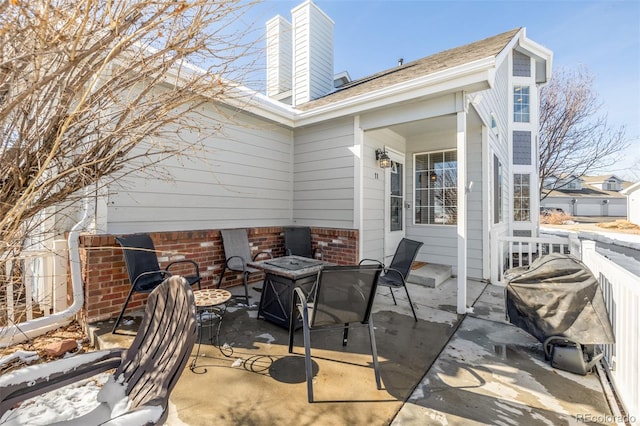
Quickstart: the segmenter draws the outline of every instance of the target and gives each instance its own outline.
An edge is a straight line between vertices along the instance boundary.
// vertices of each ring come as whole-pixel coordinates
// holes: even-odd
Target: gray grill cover
[[[614,343],[614,336],[602,293],[598,282],[585,265],[570,256],[556,253],[537,258],[529,267],[514,268],[505,272],[506,288],[506,310],[510,322],[534,336],[542,343],[551,336],[562,336],[583,344],[605,344]]]

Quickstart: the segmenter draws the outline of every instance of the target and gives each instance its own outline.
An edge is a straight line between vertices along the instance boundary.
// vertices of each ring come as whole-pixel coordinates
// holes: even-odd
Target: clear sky
[[[626,126],[626,133],[630,146],[622,161],[608,172],[629,176],[629,169],[633,164],[640,165],[640,0],[622,1],[457,1],[416,0],[412,1],[334,0],[313,0],[334,22],[334,72],[348,71],[353,80],[395,66],[399,57],[408,62],[450,48],[469,43],[519,27],[526,27],[527,37],[554,51],[554,68],[586,66],[595,78],[595,89],[603,103],[602,112],[608,115],[608,121],[613,127]],[[291,21],[290,10],[304,1],[266,0],[254,7],[247,18],[257,22],[256,32],[262,32],[266,21],[278,14]]]

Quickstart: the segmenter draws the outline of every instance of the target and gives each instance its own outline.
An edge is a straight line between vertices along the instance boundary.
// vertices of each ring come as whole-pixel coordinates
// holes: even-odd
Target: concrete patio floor
[[[185,370],[170,398],[169,425],[321,425],[534,424],[615,424],[598,375],[581,376],[551,368],[545,360],[542,346],[536,339],[505,321],[503,289],[475,281],[468,282],[468,305],[474,308],[474,313],[459,315],[455,314],[456,280],[451,279],[435,289],[414,285],[409,287],[419,320],[415,323],[405,298],[397,291],[398,306],[394,305],[386,288],[379,289],[373,315],[383,389],[376,389],[366,328],[350,330],[348,347],[342,348],[341,331],[312,333],[315,403],[307,403],[302,332],[296,332],[294,354],[288,354],[288,331],[257,317],[257,308],[229,305],[220,332],[220,343],[229,345],[233,351],[203,343],[196,371]],[[126,346],[131,338],[111,335],[109,323],[97,324],[96,343],[99,347]],[[252,290],[253,301],[258,302],[261,294]],[[242,288],[231,289],[240,295]]]

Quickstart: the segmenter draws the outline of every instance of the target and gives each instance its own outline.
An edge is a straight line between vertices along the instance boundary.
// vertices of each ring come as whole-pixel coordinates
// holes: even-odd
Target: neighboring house
[[[627,197],[627,220],[637,225],[640,225],[640,181],[634,184],[629,186],[625,189],[619,192]]]
[[[499,236],[537,236],[539,216],[538,175],[537,171],[538,89],[550,79],[553,52],[528,39],[523,27],[413,61],[352,82],[345,72],[333,78],[333,21],[310,0],[292,10],[292,23],[278,16],[267,23],[267,96],[245,90],[247,100],[232,105],[206,104],[193,119],[200,121],[199,135],[184,133],[185,138],[200,137],[212,129],[204,143],[209,149],[194,158],[166,160],[163,164],[172,180],[151,179],[146,175],[130,175],[114,184],[97,200],[96,233],[113,235],[141,232],[183,231],[243,227],[249,228],[300,225],[351,231],[357,238],[357,258],[390,259],[402,236],[424,242],[417,260],[452,266],[459,277],[458,312],[465,312],[466,277],[489,280],[497,264],[492,246]],[[377,158],[384,154],[391,159],[390,167],[382,169]],[[221,121],[230,123],[220,133],[215,126]]]
[[[547,196],[540,202],[541,208],[561,209],[566,213],[573,216],[627,217],[627,198],[621,191],[633,184],[613,175],[604,176],[571,176],[551,177],[546,180],[542,194]]]

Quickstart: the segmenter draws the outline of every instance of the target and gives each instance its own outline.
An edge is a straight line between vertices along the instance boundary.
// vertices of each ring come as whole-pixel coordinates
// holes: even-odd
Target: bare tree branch
[[[541,200],[546,197],[543,186],[548,190],[558,189],[563,185],[569,184],[570,180],[564,179],[554,184],[550,177],[580,176],[598,171],[610,166],[616,162],[621,151],[627,147],[624,127],[611,128],[608,124],[606,115],[599,115],[602,105],[593,89],[593,78],[585,68],[580,67],[576,69],[562,69],[555,72],[553,78],[540,92],[540,131],[539,135],[540,149],[539,167]]]
[[[238,0],[207,1],[99,0],[72,1],[68,0],[0,0],[0,274],[5,275],[5,266],[21,252],[27,238],[44,223],[42,213],[52,206],[68,205],[84,187],[106,184],[115,175],[149,167],[168,157],[192,152],[201,146],[180,136],[182,132],[200,133],[199,124],[192,120],[202,102],[224,101],[231,96],[229,81],[242,75],[244,56],[252,52],[253,46],[243,35],[250,29],[239,21],[253,2]],[[208,134],[219,130],[220,124],[211,123]]]

